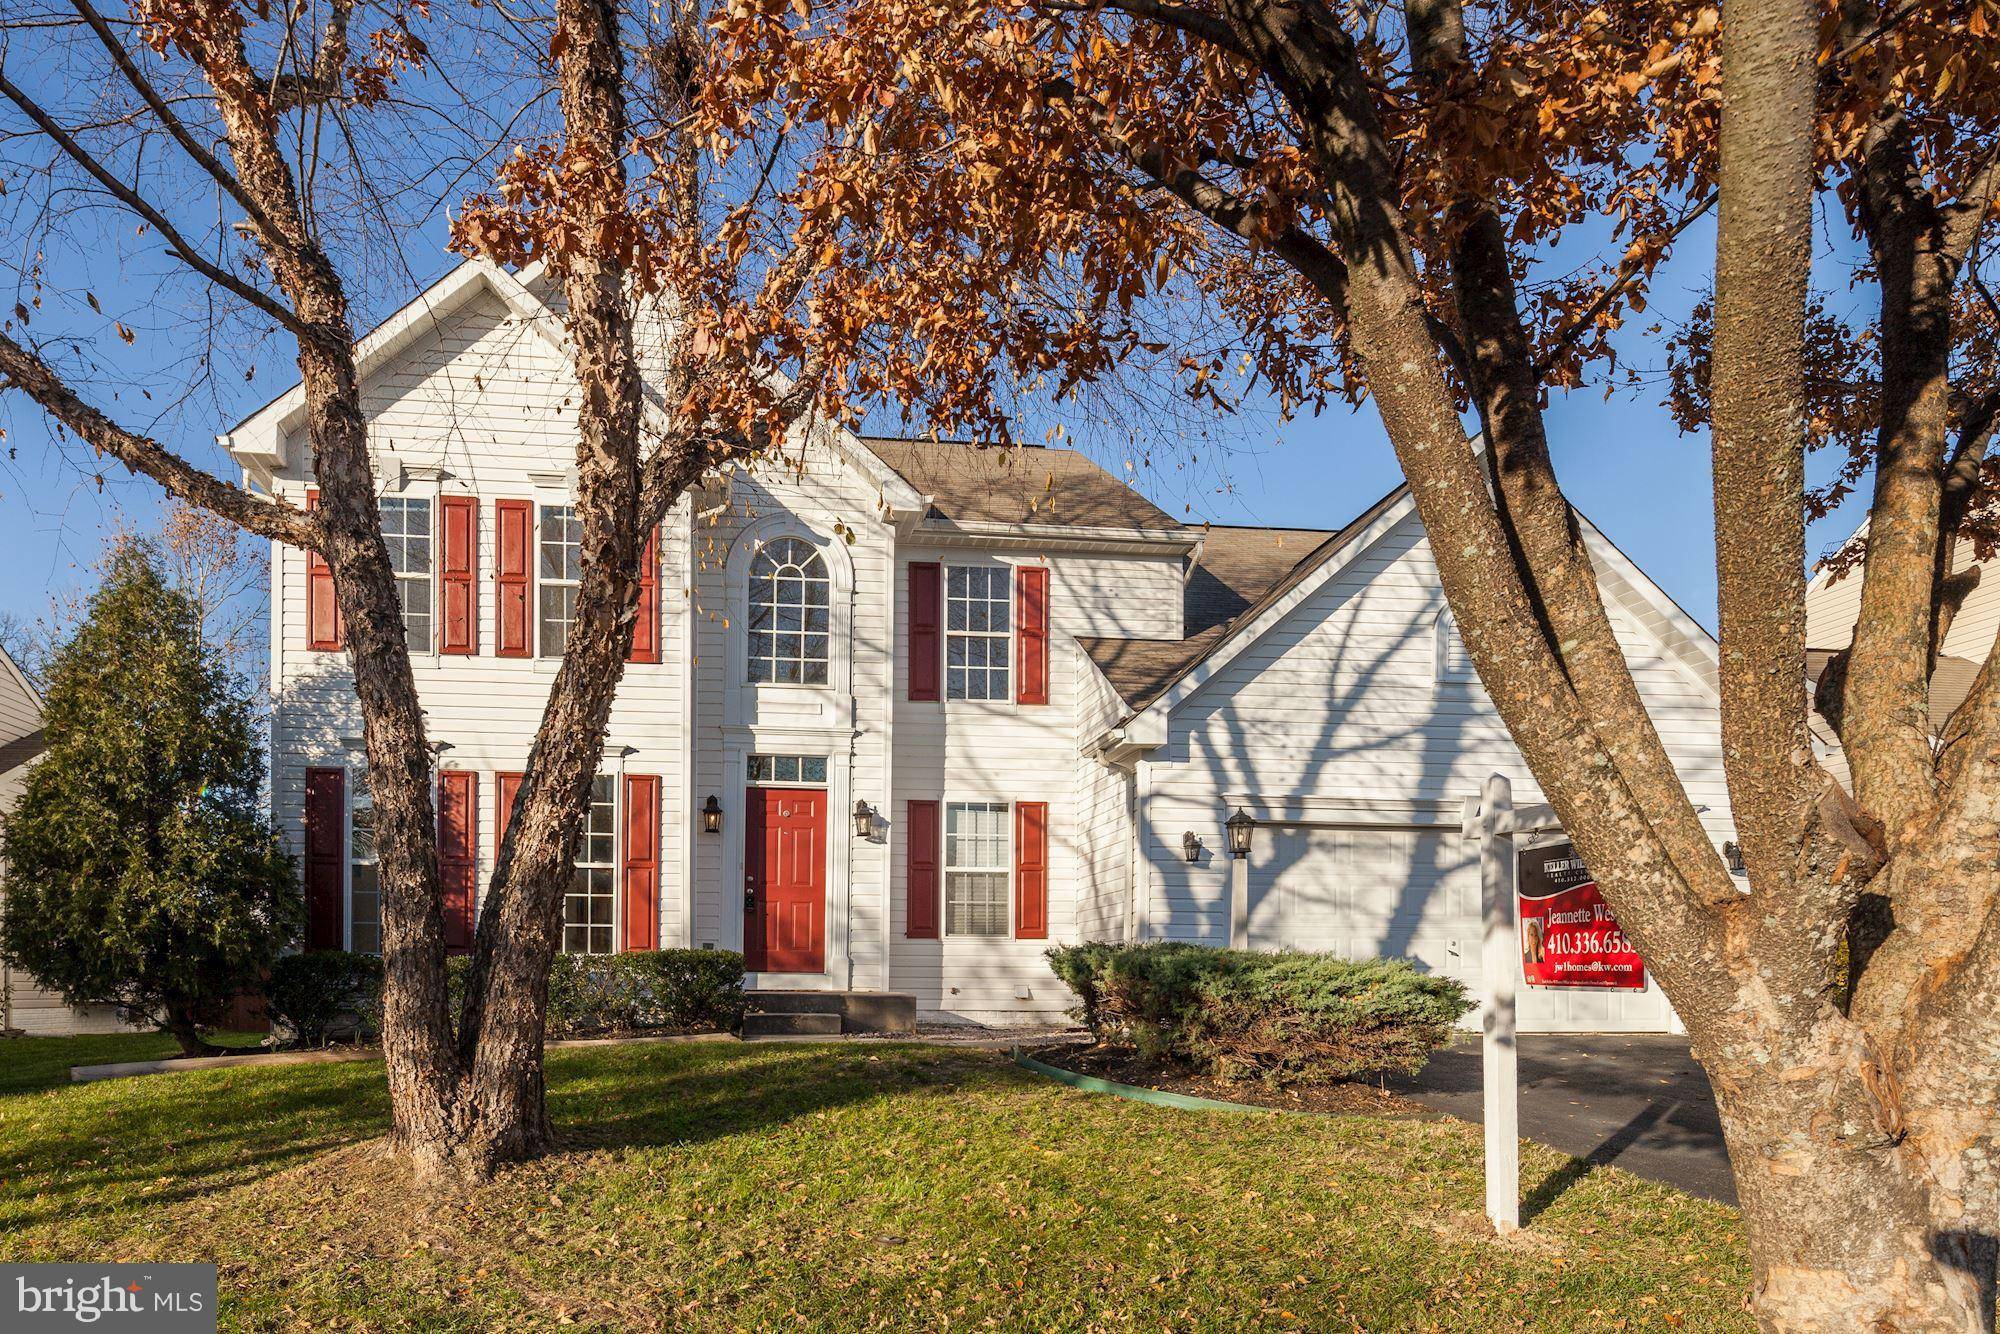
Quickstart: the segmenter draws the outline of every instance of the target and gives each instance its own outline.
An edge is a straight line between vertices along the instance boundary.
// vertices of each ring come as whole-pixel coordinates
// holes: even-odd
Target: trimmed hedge
[[[1350,961],[1326,953],[1225,951],[1184,942],[1135,945],[1084,944],[1047,951],[1053,970],[1080,998],[1076,1014],[1098,1037],[1123,1036],[1148,1060],[1182,1065],[1225,1078],[1259,1078],[1276,1083],[1326,1083],[1391,1069],[1414,1071],[1452,1038],[1455,1021],[1473,1007],[1460,982],[1420,972],[1408,959]]]
[[[652,1030],[734,1029],[743,1011],[744,957],[734,951],[670,949],[595,956],[559,954],[551,967],[546,1037],[556,1039]],[[464,977],[471,961],[463,956],[452,958],[448,972],[454,1014],[462,1001]]]
[[[551,970],[546,1035],[552,1039],[658,1030],[734,1029],[743,1011],[744,956],[730,951],[669,949],[604,956],[557,955]],[[343,1031],[369,1037],[379,1032],[382,965],[378,956],[323,951],[282,957],[274,967],[267,998],[272,1019],[292,1030],[299,1045],[319,1046]],[[447,960],[449,1002],[454,1018],[461,1010],[470,957],[459,955]]]
[[[374,1029],[383,974],[380,956],[339,951],[317,951],[283,956],[274,961],[265,989],[266,1011],[274,1026],[289,1029],[295,1046],[323,1047],[334,1034],[352,1034]]]

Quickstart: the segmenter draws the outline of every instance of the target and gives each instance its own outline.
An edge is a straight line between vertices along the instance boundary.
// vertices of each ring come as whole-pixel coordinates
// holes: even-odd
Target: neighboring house
[[[1962,603],[1941,644],[1929,691],[1929,717],[1933,730],[1941,730],[1970,690],[1979,668],[1993,648],[2000,629],[2000,562],[1976,562],[1969,543],[1961,542],[1953,570],[1960,573],[1978,564],[1981,576]],[[1818,570],[1808,584],[1805,606],[1808,677],[1816,682],[1830,656],[1850,646],[1859,616],[1864,571],[1858,563],[1838,579],[1825,566]],[[1822,740],[1830,749],[1835,746],[1830,729],[1821,724]],[[1834,753],[1835,771],[1845,780],[1845,764]],[[1847,540],[1853,543],[1865,535],[1865,525]]]
[[[19,1031],[35,1037],[123,1031],[127,1026],[120,1021],[115,1007],[99,1005],[77,1007],[66,1004],[58,993],[39,986],[31,976],[0,961],[0,1032]],[[0,649],[0,825],[21,799],[32,762],[43,752],[42,704],[38,693],[4,649]],[[0,860],[0,914],[5,912],[5,863]]]
[[[901,993],[924,1015],[1006,1023],[1055,1018],[1071,1001],[1042,958],[1051,943],[1088,939],[1230,940],[1224,821],[1239,806],[1256,817],[1248,930],[1253,945],[1403,955],[1476,984],[1480,935],[1477,869],[1459,833],[1460,802],[1494,769],[1510,774],[1524,803],[1540,797],[1454,635],[1418,520],[1400,489],[1338,532],[1184,525],[1077,453],[857,438],[830,428],[793,440],[784,457],[710,480],[662,523],[566,909],[565,948],[596,952],[663,946],[745,949],[756,988]],[[439,771],[441,841],[452,943],[464,945],[551,682],[578,573],[571,499],[574,381],[537,279],[467,262],[362,341],[358,352],[387,532]],[[282,549],[272,560],[273,803],[304,861],[313,947],[377,948],[380,926],[359,713],[324,565]],[[1712,641],[1593,530],[1607,597],[1649,702],[1718,844],[1732,836],[1719,756]],[[306,505],[313,491],[296,389],[223,437],[254,486]],[[1531,1028],[1656,1029],[1674,1023],[1662,996],[1532,993],[1522,1013]]]

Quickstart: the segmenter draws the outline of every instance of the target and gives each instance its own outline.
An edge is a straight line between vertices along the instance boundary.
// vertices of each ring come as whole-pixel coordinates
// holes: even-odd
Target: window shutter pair
[[[312,950],[344,948],[345,772],[338,768],[310,768],[306,771],[304,861],[307,914],[307,949]],[[476,773],[455,770],[440,773],[438,793],[438,853],[447,949],[462,951],[471,947],[476,889]]]
[[[919,703],[941,700],[942,620],[942,566],[936,562],[912,562],[908,567],[908,698]],[[1049,702],[1048,638],[1048,568],[1026,564],[1015,568],[1016,608],[1015,653],[1017,703],[1041,706]]]
[[[912,939],[940,939],[941,861],[941,803],[935,800],[909,800],[905,805],[906,849],[906,937]],[[1015,802],[1015,939],[1046,939],[1048,935],[1048,804],[1044,802]]]
[[[475,579],[477,560],[476,501],[466,496],[441,497],[441,544],[439,568],[441,588],[442,632],[440,652],[466,656],[477,652],[477,599]],[[329,564],[318,552],[307,551],[307,609],[308,649],[333,652],[344,647],[343,627]],[[306,508],[310,511],[318,507],[317,489],[306,493]]]
[[[303,874],[307,916],[305,946],[306,950],[336,950],[344,947],[345,779],[345,771],[339,768],[308,768],[305,773]]]
[[[657,775],[626,774],[623,793],[624,849],[621,874],[624,926],[622,948],[626,951],[659,949],[660,829],[659,815],[661,780]],[[520,773],[501,773],[496,776],[496,843],[505,836],[524,775]]]
[[[497,656],[519,658],[532,657],[530,569],[534,545],[533,502],[526,500],[496,500],[496,600],[499,626]],[[641,663],[660,662],[660,608],[658,566],[658,528],[648,533],[640,564],[638,612],[629,662]]]
[[[471,771],[451,770],[439,773],[437,804],[439,873],[442,891],[445,943],[449,951],[462,953],[470,949],[473,943],[477,884],[477,774]]]

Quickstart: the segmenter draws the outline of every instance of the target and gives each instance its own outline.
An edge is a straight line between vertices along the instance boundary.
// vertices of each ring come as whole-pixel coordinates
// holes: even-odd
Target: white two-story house
[[[636,651],[623,679],[566,907],[565,948],[589,953],[671,946],[743,950],[754,988],[910,995],[920,1015],[1005,1023],[1056,1017],[1071,1002],[1042,957],[1058,941],[1167,938],[1403,956],[1478,983],[1479,875],[1459,828],[1460,801],[1499,769],[1533,802],[1534,783],[1464,659],[1408,498],[1394,492],[1336,531],[1231,528],[1181,523],[1078,453],[875,439],[822,428],[755,466],[712,478],[682,500],[656,534]],[[574,390],[560,330],[534,279],[467,262],[361,341],[359,355],[387,534],[438,767],[441,833],[454,941],[466,941],[560,653],[579,570],[571,495]],[[324,568],[284,548],[272,560],[272,799],[303,863],[312,947],[376,948],[379,917],[359,713]],[[1606,591],[1645,693],[1719,844],[1732,836],[1719,758],[1712,640],[1594,531]],[[252,485],[303,505],[314,491],[296,390],[223,437]],[[1661,995],[1647,992],[1531,995],[1522,1016],[1530,1027],[1651,1029],[1674,1022]],[[1223,821],[1239,808],[1255,818],[1248,904],[1233,909]]]

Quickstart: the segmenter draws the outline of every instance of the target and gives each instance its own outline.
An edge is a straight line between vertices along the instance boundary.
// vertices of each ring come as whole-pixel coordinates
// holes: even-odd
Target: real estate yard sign
[[[1603,900],[1594,879],[1571,842],[1565,841],[1519,852],[1517,916],[1519,923],[1523,978],[1527,985],[1549,988],[1645,989],[1645,966]]]

